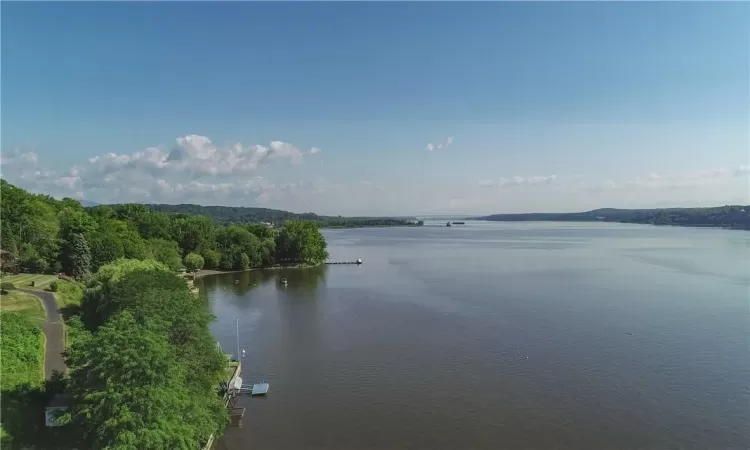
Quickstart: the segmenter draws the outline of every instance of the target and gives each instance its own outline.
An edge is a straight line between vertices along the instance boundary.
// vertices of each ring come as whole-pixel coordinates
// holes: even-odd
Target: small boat
[[[288,283],[288,280],[285,278],[281,278],[280,282],[285,285],[289,284]]]
[[[462,221],[455,221],[454,220],[453,225],[463,225],[466,223]]]
[[[451,222],[447,222],[446,225],[446,227],[451,227]]]

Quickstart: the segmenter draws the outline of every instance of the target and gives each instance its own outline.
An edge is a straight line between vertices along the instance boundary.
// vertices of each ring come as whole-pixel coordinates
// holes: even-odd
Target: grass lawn
[[[14,275],[4,275],[1,281],[13,283],[18,288],[22,288],[27,289],[32,287],[30,285],[33,280],[35,283],[35,288],[42,288],[47,286],[48,284],[57,279],[57,275],[37,274],[18,274]]]
[[[2,277],[2,281],[12,283],[18,288],[33,290],[41,290],[50,291],[50,285],[53,281],[57,282],[58,288],[57,292],[53,292],[56,298],[57,304],[60,309],[72,306],[80,306],[81,299],[83,294],[83,285],[75,282],[58,279],[57,275],[35,274],[18,274],[16,275],[6,275]],[[33,280],[36,286],[32,287],[30,285]]]
[[[18,312],[31,319],[39,320],[43,320],[45,316],[45,312],[40,299],[36,296],[15,290],[11,290],[8,294],[0,295],[0,310],[4,312]]]
[[[68,307],[75,307],[80,305],[83,295],[83,286],[79,283],[63,280],[57,280],[57,284],[58,288],[57,292],[53,292],[56,298],[58,307],[62,310]]]

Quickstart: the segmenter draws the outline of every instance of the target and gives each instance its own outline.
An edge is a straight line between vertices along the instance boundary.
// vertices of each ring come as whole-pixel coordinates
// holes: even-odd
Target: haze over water
[[[235,318],[239,318],[245,384],[267,379],[271,386],[267,398],[242,398],[239,403],[248,408],[241,428],[230,428],[218,448],[232,449],[551,449],[741,449],[750,444],[750,366],[748,312],[750,233],[736,231],[610,224],[468,222],[448,229],[442,221],[417,228],[324,230],[332,260],[364,259],[363,266],[330,266],[304,270],[260,271],[206,277],[200,285],[218,318],[211,328],[226,352],[236,352]],[[278,283],[279,277],[289,278],[288,287]]]

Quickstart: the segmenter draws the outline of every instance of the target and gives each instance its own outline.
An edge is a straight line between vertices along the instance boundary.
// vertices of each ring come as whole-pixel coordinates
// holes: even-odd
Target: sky
[[[339,215],[407,215],[582,211],[602,207],[708,206],[750,203],[750,2],[602,2],[410,2],[275,2],[79,2],[2,2],[1,169],[3,179],[32,191],[102,203],[128,202],[252,206]]]

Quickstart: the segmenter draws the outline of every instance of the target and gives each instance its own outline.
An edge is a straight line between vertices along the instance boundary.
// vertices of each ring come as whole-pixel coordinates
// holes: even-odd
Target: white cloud
[[[269,146],[255,145],[244,147],[240,142],[224,147],[215,145],[208,137],[196,135],[187,135],[176,139],[176,145],[168,152],[159,147],[152,147],[129,154],[119,154],[110,153],[90,158],[88,167],[83,170],[105,174],[126,170],[150,173],[155,176],[171,173],[186,174],[193,178],[221,175],[241,175],[254,172],[268,160],[287,161],[297,164],[301,163],[305,154],[316,154],[322,150],[315,146],[305,153],[292,144],[274,140]]]
[[[676,174],[656,171],[629,178],[545,175],[497,177],[470,183],[455,181],[429,183],[408,179],[402,180],[364,179],[343,183],[309,174],[301,180],[262,177],[264,166],[276,164],[298,164],[321,152],[320,147],[309,147],[305,150],[285,141],[274,141],[264,145],[217,145],[205,136],[189,135],[176,139],[172,146],[157,146],[122,154],[104,152],[79,164],[50,170],[35,152],[2,152],[2,175],[10,182],[32,191],[92,200],[103,203],[129,202],[182,203],[247,206],[257,205],[300,212],[351,215],[468,213],[579,210],[610,206],[619,207],[641,207],[659,202],[681,205],[680,198],[701,203],[727,203],[721,199],[746,198],[750,165],[727,169],[694,170]],[[428,144],[433,151],[453,144],[453,138],[449,137],[439,144]],[[320,170],[318,163],[305,169]]]
[[[36,153],[15,151],[2,153],[2,167],[7,179],[31,190],[51,193],[58,196],[71,196],[96,197],[103,202],[114,201],[139,201],[145,199],[162,199],[166,201],[189,201],[194,198],[219,200],[229,195],[254,197],[265,194],[265,189],[272,185],[261,177],[247,178],[262,166],[273,162],[299,164],[306,156],[320,153],[321,149],[315,146],[304,152],[294,145],[281,141],[273,141],[267,146],[260,145],[244,146],[240,143],[224,146],[218,146],[205,136],[187,135],[176,139],[173,148],[166,150],[162,147],[152,147],[126,154],[106,153],[89,158],[85,163],[56,171],[48,170],[38,164],[39,159]],[[222,182],[217,183],[206,180],[218,176],[222,176]]]
[[[38,162],[38,155],[34,152],[21,152],[18,148],[10,152],[3,152],[0,156],[0,166],[9,166],[13,165],[17,168],[32,168],[36,166]]]
[[[449,137],[443,141],[436,144],[430,143],[427,144],[425,148],[427,151],[431,152],[435,150],[438,150],[446,148],[452,144],[454,140],[454,136]]]
[[[495,180],[489,180],[487,179],[479,181],[479,187],[495,187],[518,186],[524,185],[531,186],[536,185],[549,184],[557,178],[556,175],[550,175],[548,176],[532,176],[530,177],[516,176],[509,178],[502,177]]]

